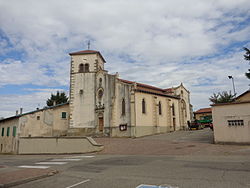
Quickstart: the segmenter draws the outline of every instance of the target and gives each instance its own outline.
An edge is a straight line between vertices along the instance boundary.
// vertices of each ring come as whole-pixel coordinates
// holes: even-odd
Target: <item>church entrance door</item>
[[[104,117],[99,117],[99,131],[102,132],[103,132],[104,125],[103,118]]]

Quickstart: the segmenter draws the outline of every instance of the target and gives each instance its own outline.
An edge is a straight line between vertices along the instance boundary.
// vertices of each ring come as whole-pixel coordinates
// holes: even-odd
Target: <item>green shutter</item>
[[[10,127],[7,127],[7,136],[9,136],[10,131]]]
[[[17,136],[16,135],[16,126],[14,126],[13,129],[13,137]]]
[[[66,119],[67,113],[66,112],[62,112],[62,118],[65,119]]]
[[[0,135],[4,136],[4,128],[2,128],[2,134]]]

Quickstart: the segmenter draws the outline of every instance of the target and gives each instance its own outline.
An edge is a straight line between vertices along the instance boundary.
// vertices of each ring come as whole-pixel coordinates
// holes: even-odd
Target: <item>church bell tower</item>
[[[85,132],[85,131],[89,132],[90,130],[95,131],[97,122],[96,117],[95,111],[97,103],[97,91],[100,84],[101,79],[98,77],[98,73],[104,70],[104,65],[105,61],[100,52],[92,50],[86,50],[70,53],[71,59],[70,82],[70,121],[69,128],[76,128],[81,132]]]

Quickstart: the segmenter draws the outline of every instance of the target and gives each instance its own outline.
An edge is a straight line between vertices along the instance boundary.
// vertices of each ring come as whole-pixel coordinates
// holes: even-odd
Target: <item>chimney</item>
[[[16,117],[18,114],[18,110],[16,110]]]
[[[20,108],[20,116],[22,114],[23,110],[23,108]]]

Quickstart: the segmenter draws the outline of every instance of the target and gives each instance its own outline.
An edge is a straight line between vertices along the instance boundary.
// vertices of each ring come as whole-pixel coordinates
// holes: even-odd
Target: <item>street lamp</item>
[[[232,79],[233,88],[234,92],[234,95],[236,95],[235,89],[234,80],[233,76],[228,76],[229,79]]]

